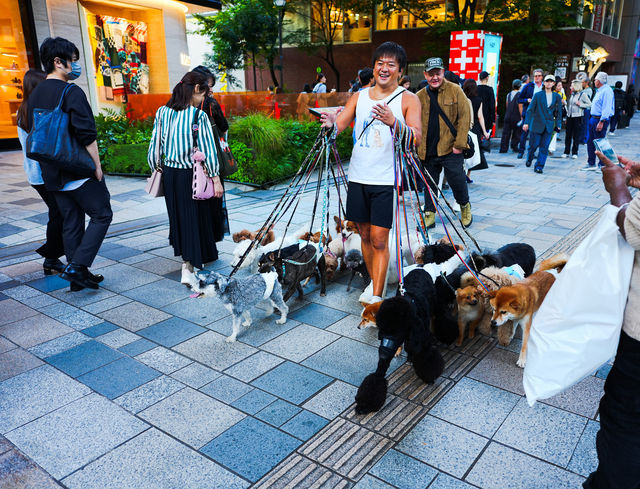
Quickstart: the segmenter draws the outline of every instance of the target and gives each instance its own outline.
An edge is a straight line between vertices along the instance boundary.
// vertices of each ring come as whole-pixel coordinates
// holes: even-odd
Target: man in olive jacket
[[[425,169],[431,176],[434,182],[438,182],[440,174],[443,169],[448,183],[452,190],[455,199],[461,208],[461,220],[464,227],[468,227],[472,221],[472,217],[462,151],[468,148],[467,139],[470,123],[471,111],[469,101],[459,86],[444,79],[444,65],[441,58],[428,58],[425,64],[424,75],[428,85],[416,93],[422,105],[422,135],[418,150],[418,154],[422,161]],[[425,192],[425,221],[428,228],[435,227],[435,208]],[[442,116],[443,112],[455,130],[455,136]],[[428,182],[433,192],[437,191],[433,184]],[[437,110],[436,103],[442,110]]]

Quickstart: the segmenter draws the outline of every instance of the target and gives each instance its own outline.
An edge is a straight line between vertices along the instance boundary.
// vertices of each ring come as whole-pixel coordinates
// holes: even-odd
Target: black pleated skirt
[[[218,259],[218,253],[216,245],[229,232],[226,208],[224,198],[213,198],[206,200],[193,200],[192,195],[192,183],[193,173],[192,169],[178,169],[165,166],[163,170],[163,182],[165,194],[165,200],[170,224],[169,235],[169,241],[174,250],[174,255],[182,257],[183,261],[189,261],[195,268],[203,268],[204,264]]]

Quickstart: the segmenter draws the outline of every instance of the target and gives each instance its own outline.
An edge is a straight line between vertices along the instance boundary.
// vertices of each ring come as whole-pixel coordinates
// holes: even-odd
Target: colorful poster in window
[[[149,93],[149,66],[147,62],[147,26],[145,22],[133,21],[122,18],[92,14],[88,14],[88,24],[99,98],[103,101],[127,101],[127,94],[144,94]]]

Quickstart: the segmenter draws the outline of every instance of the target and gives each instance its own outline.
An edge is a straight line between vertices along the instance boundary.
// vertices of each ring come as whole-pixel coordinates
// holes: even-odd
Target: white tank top
[[[405,90],[399,86],[391,95],[382,100],[373,100],[370,96],[370,87],[359,92],[356,110],[356,121],[354,126],[355,142],[349,166],[349,181],[362,184],[375,185],[394,185],[394,149],[390,127],[380,121],[376,120],[364,130],[365,126],[373,119],[372,110],[374,106],[385,101],[390,107],[396,119],[404,123],[404,118],[402,112],[402,95],[399,95],[389,103],[388,101],[399,92]]]

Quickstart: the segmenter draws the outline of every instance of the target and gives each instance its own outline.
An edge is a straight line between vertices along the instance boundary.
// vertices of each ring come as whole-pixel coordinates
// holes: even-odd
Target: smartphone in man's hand
[[[617,165],[622,166],[618,159],[618,158],[613,149],[608,139],[606,137],[604,138],[594,139],[593,141],[596,149],[602,153],[612,162]]]

